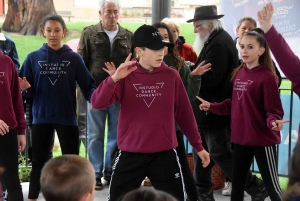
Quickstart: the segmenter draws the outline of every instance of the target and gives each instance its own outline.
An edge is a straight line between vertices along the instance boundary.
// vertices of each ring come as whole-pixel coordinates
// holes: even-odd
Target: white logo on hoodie
[[[148,108],[151,106],[156,97],[159,97],[163,95],[158,91],[163,87],[164,83],[165,82],[160,82],[162,83],[157,83],[154,85],[148,86],[150,85],[134,84],[133,85],[134,87],[138,93],[136,93],[136,97],[138,98],[142,98]]]
[[[240,79],[236,79],[235,81],[233,90],[237,91],[238,100],[240,100],[242,98],[244,91],[247,91],[247,86],[253,83],[253,81],[252,80],[242,81]]]
[[[0,72],[0,78],[4,77],[5,72]],[[5,82],[1,81],[0,82],[2,84]]]
[[[46,61],[38,61],[38,63],[42,70],[40,71],[40,75],[47,75],[49,80],[52,85],[55,85],[57,81],[60,76],[60,75],[67,74],[67,72],[63,70],[63,67],[69,66],[70,62],[71,61],[63,61],[60,63],[49,63]],[[53,75],[55,76],[52,76],[51,77],[50,79],[49,75]],[[54,75],[58,75],[56,76]]]

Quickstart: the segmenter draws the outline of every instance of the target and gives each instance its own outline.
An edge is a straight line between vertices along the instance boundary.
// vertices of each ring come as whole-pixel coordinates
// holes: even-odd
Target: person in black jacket
[[[218,15],[216,6],[203,6],[195,8],[194,18],[186,22],[193,22],[194,30],[196,34],[196,40],[193,48],[197,51],[201,51],[195,65],[196,67],[203,61],[212,64],[212,69],[202,76],[201,88],[198,96],[210,102],[220,102],[232,96],[232,84],[230,80],[233,71],[238,65],[238,56],[236,47],[231,37],[223,28],[219,19],[225,15]],[[199,110],[200,101],[197,100],[192,102],[193,111],[198,125],[198,129],[202,139],[204,148],[209,152],[212,159],[231,180],[232,178],[232,156],[230,134],[230,115],[224,115],[222,116]],[[198,193],[201,201],[214,201],[213,193],[211,189],[213,185],[211,181],[211,172],[213,165],[212,161],[208,167],[203,168],[200,160],[196,156],[194,151],[194,176],[198,189]],[[251,196],[252,200],[263,200],[268,194],[261,180],[254,176],[253,177],[250,171],[247,179],[247,183],[245,189]]]

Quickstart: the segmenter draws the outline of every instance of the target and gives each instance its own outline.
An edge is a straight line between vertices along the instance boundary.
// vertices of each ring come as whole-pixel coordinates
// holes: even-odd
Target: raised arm
[[[293,89],[298,96],[300,96],[300,60],[291,49],[281,34],[280,35],[272,24],[271,19],[273,15],[274,11],[273,5],[269,2],[264,8],[257,13],[259,22],[260,22],[262,30],[265,32],[264,36],[280,68],[287,78],[291,80]]]

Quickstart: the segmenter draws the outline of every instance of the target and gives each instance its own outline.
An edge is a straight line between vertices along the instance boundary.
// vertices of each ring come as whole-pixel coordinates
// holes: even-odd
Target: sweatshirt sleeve
[[[198,130],[195,118],[193,114],[192,108],[186,92],[182,82],[179,77],[176,79],[176,83],[175,108],[175,119],[178,124],[180,128],[186,136],[188,140],[194,149],[198,152],[203,150],[201,138],[199,132],[198,134]]]
[[[25,115],[24,110],[23,101],[19,84],[18,75],[17,69],[16,68],[12,61],[11,62],[11,68],[13,69],[11,87],[11,94],[14,112],[16,117],[18,135],[24,135],[25,133],[26,124],[25,121]]]
[[[96,87],[95,85],[95,81],[86,67],[82,58],[78,55],[78,58],[79,60],[77,64],[76,73],[76,79],[79,86],[84,96],[87,101],[90,101],[91,96],[93,93]]]
[[[264,101],[263,99],[264,105],[264,109],[266,113],[266,118],[267,116],[266,122],[269,128],[273,128],[272,123],[273,122],[277,120],[282,120],[284,112],[283,110],[279,92],[276,80],[276,77],[272,74],[270,78],[266,77],[266,80],[270,80],[268,82],[264,82],[263,88],[264,92]]]
[[[196,100],[196,96],[199,94],[201,83],[201,76],[197,76],[191,75],[191,72],[189,68],[184,61],[184,64],[180,70],[180,75],[185,87],[187,93],[190,100],[190,101],[194,101]]]
[[[231,109],[232,101],[229,99],[227,99],[222,102],[218,103],[212,103],[210,104],[210,108],[209,110],[213,113],[219,115],[230,115],[231,113]]]
[[[300,95],[300,60],[294,53],[286,42],[282,35],[278,33],[274,26],[272,26],[270,30],[266,33],[265,32],[264,36],[278,64],[282,71],[285,75],[292,83],[292,87],[295,92],[299,97]]]
[[[90,71],[90,67],[89,64],[90,60],[89,43],[89,35],[87,29],[84,29],[81,35],[77,50],[78,54],[80,54],[83,59],[85,64],[89,71]]]
[[[112,80],[111,76],[110,76],[104,80],[98,87],[94,92],[92,95],[91,100],[92,107],[96,109],[104,109],[110,106],[115,102],[120,100],[121,94],[121,84],[123,80],[123,79],[116,83]]]
[[[27,89],[22,91],[22,95],[25,97],[30,97],[34,95],[34,79],[32,71],[32,66],[31,59],[30,55],[28,55],[23,64],[20,71],[19,76],[19,77],[23,78],[26,77],[27,81],[30,83],[31,87]]]

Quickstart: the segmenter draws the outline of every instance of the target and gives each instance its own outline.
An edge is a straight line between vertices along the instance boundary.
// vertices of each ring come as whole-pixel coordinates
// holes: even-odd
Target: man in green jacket
[[[120,7],[117,0],[100,0],[99,16],[102,18],[98,24],[87,27],[83,30],[78,47],[78,52],[82,57],[87,67],[96,81],[97,86],[110,75],[102,68],[106,68],[104,64],[106,62],[113,62],[117,66],[124,62],[129,53],[134,53],[134,50],[132,46],[132,33],[118,24],[118,18],[120,14]],[[92,109],[87,111],[88,146],[88,157],[95,170],[96,178],[96,189],[102,189],[101,177],[102,178],[110,183],[110,179],[112,171],[112,163],[115,152],[117,148],[117,143],[116,139],[117,133],[117,128],[120,106],[119,102],[118,102],[103,110]],[[104,153],[104,143],[105,133],[106,117],[108,120],[108,127],[106,151]],[[89,102],[86,108],[90,108]]]

